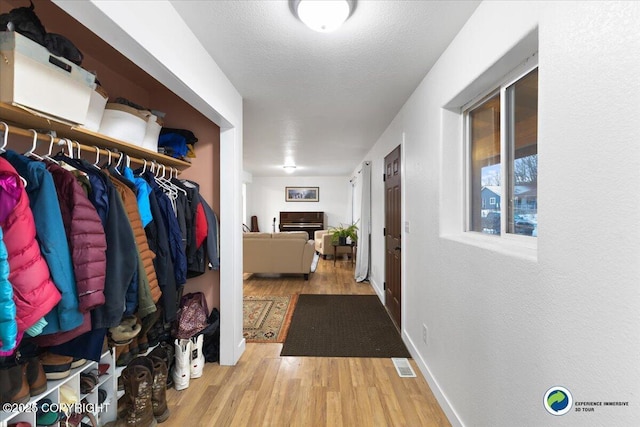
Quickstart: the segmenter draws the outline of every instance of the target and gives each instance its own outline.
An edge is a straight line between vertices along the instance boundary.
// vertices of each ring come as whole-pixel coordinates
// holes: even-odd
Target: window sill
[[[499,253],[507,256],[520,258],[529,261],[537,262],[538,257],[537,244],[537,238],[533,237],[513,235],[499,236],[494,236],[476,232],[465,232],[457,234],[449,234],[441,235],[441,238],[451,241]]]

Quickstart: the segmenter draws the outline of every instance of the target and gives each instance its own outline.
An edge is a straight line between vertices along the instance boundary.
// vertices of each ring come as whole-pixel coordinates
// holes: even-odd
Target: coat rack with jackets
[[[146,159],[88,145],[0,122],[0,357],[13,354],[23,337],[56,353],[99,361],[103,341],[108,329],[119,325],[123,317],[135,314],[141,319],[160,316],[167,324],[175,320],[179,295],[187,278],[202,274],[206,268],[219,269],[219,224],[216,215],[199,193],[197,182],[179,179],[177,170]],[[53,154],[54,146],[62,146],[60,152]],[[130,164],[136,164],[141,167],[134,171]],[[25,150],[29,140],[32,146]]]

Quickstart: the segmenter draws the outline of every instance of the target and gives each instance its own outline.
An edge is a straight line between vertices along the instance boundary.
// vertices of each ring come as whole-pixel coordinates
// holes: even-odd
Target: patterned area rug
[[[290,296],[245,296],[243,303],[243,336],[247,342],[259,342],[282,343],[286,338],[289,327],[298,295]]]

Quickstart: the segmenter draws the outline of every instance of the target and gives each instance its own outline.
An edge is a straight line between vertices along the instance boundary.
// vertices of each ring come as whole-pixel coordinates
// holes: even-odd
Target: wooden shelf
[[[5,121],[10,127],[11,125],[23,128],[44,129],[55,131],[58,137],[63,138],[68,138],[86,145],[115,150],[128,154],[130,156],[151,161],[153,160],[168,167],[173,167],[180,170],[184,170],[192,165],[190,163],[139,147],[129,143],[76,126],[51,118],[36,114],[19,107],[5,103],[0,103],[0,121]]]

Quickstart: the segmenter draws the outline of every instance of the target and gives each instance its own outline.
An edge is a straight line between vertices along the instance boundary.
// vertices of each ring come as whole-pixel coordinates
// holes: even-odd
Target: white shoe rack
[[[68,377],[61,379],[47,381],[47,390],[41,394],[31,397],[28,403],[20,405],[14,403],[11,411],[6,411],[4,407],[0,414],[0,427],[4,427],[21,421],[30,423],[34,427],[36,426],[36,412],[38,405],[43,399],[48,399],[54,404],[59,404],[61,400],[60,391],[61,386],[69,387],[75,395],[80,397],[80,402],[86,399],[89,404],[84,408],[91,409],[100,426],[117,419],[117,382],[114,350],[110,349],[101,355],[100,363],[110,364],[106,374],[99,377],[99,382],[90,393],[80,394],[80,374],[98,369],[98,362],[89,361],[80,367],[73,369]],[[101,388],[107,392],[107,397],[103,405],[98,405],[98,392]],[[58,422],[53,425],[58,427]]]

